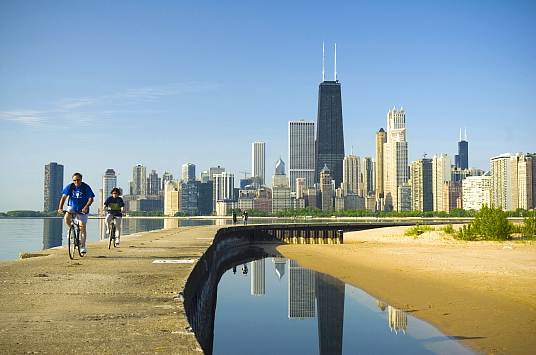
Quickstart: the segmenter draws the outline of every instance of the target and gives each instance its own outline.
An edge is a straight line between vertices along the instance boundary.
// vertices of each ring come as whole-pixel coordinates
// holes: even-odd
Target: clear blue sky
[[[53,161],[65,165],[65,182],[77,170],[96,191],[101,187],[101,175],[110,167],[119,173],[119,186],[126,188],[133,166],[140,163],[161,175],[166,170],[180,177],[182,163],[195,163],[197,175],[212,166],[222,165],[238,179],[244,176],[240,171],[251,171],[251,142],[266,142],[267,174],[270,178],[279,155],[287,161],[287,121],[300,119],[316,120],[318,86],[321,80],[322,40],[326,47],[326,79],[333,78],[333,44],[337,42],[337,70],[342,89],[346,154],[374,157],[374,134],[386,124],[386,113],[395,106],[405,108],[410,162],[428,154],[456,154],[460,127],[467,128],[470,165],[488,171],[490,157],[507,152],[536,152],[536,2],[532,1],[305,1],[24,1],[0,1],[0,211],[43,208],[43,186],[44,166]]]

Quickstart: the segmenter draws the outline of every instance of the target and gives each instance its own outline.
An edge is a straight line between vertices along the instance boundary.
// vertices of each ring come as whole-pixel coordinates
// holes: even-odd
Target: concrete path
[[[202,351],[193,334],[188,331],[189,324],[184,314],[183,302],[179,296],[192,269],[198,259],[211,244],[216,232],[221,226],[197,226],[147,232],[122,237],[120,247],[108,250],[108,241],[87,243],[88,253],[84,258],[69,259],[67,248],[21,254],[24,259],[13,261],[0,261],[0,354],[6,354],[179,354],[200,354]],[[178,263],[171,260],[193,260],[195,263]],[[153,263],[158,260],[168,261],[161,263]]]

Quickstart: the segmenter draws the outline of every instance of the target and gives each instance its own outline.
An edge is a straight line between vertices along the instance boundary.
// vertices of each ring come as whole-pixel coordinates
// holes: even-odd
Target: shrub
[[[423,224],[425,225],[419,225],[418,221],[415,226],[408,228],[404,233],[405,236],[416,236],[429,231],[433,231],[436,229],[429,225]]]
[[[501,207],[496,208],[492,205],[491,207],[484,205],[480,211],[476,214],[472,223],[475,233],[479,235],[482,240],[507,240],[511,239],[512,227],[512,223],[508,221],[507,217],[508,217],[507,213],[503,211]]]
[[[454,229],[452,224],[449,224],[441,228],[440,229],[440,230],[447,234],[451,235],[455,235],[456,231]]]
[[[523,224],[520,229],[521,231],[522,236],[528,239],[536,239],[536,212],[532,211],[533,212],[529,212],[528,216],[524,218]]]

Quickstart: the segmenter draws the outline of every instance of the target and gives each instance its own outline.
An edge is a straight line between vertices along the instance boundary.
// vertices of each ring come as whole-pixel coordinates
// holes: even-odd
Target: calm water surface
[[[411,315],[373,298],[360,289],[347,284],[328,275],[319,273],[303,267],[293,260],[277,257],[253,261],[227,271],[219,282],[215,317],[213,354],[372,354],[476,354],[474,352]]]

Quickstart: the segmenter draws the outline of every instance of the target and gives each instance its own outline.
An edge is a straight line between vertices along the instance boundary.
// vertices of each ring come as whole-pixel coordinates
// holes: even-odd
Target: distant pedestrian
[[[232,214],[233,224],[236,224],[237,222],[237,215],[235,210]]]
[[[243,220],[243,224],[246,225],[247,225],[248,216],[248,212],[246,211],[244,211],[242,216]]]

